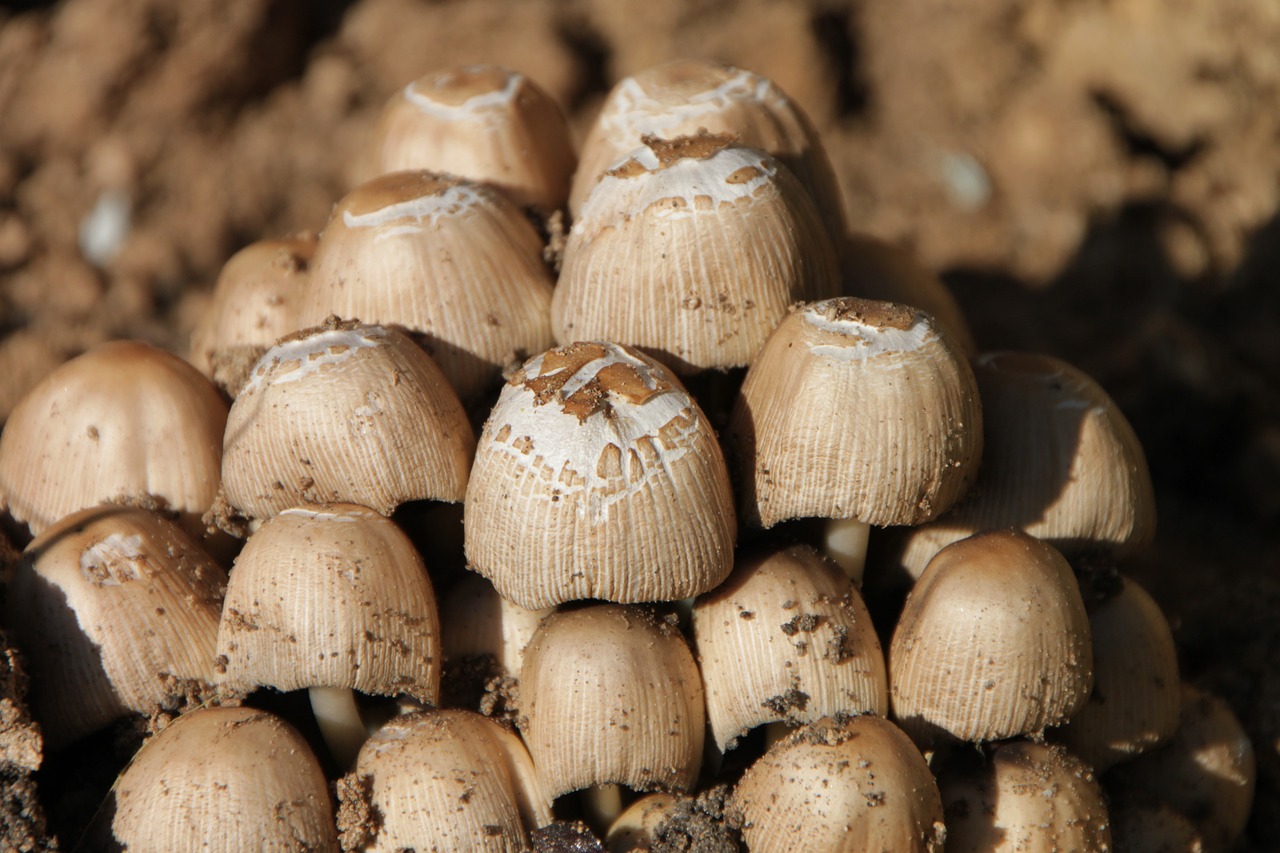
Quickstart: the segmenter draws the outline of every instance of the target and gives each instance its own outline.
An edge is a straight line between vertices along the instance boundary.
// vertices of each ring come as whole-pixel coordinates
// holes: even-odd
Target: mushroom
[[[23,552],[6,595],[6,620],[24,651],[33,675],[29,700],[50,747],[57,749],[130,713],[147,715],[176,711],[214,696],[216,633],[227,576],[225,571],[178,526],[154,513],[135,507],[105,506],[78,511],[45,530]]]
[[[570,208],[577,218],[597,182],[622,157],[639,146],[646,135],[668,140],[705,131],[733,135],[744,146],[763,150],[787,166],[810,193],[831,236],[843,234],[844,209],[835,173],[815,129],[801,108],[771,80],[739,68],[696,59],[680,59],[643,70],[618,82],[608,95],[584,143],[570,198]]]
[[[201,517],[213,504],[218,486],[222,436],[228,408],[211,382],[178,357],[140,342],[119,341],[103,344],[57,368],[28,392],[14,408],[0,435],[0,505],[36,534],[73,512],[113,499],[150,500],[178,513],[185,529],[197,538],[206,532]]]
[[[299,307],[299,325],[319,324],[330,314],[401,326],[421,339],[461,398],[470,402],[496,383],[503,369],[553,344],[549,314],[553,287],[552,275],[542,258],[542,242],[533,225],[514,203],[493,188],[452,176],[423,171],[389,173],[355,188],[336,204],[319,239],[311,270],[311,282]]]
[[[283,339],[261,358],[233,405],[227,421],[221,492],[225,506],[223,524],[232,513],[261,521],[286,508],[307,503],[354,502],[387,514],[403,502],[422,499],[462,501],[475,438],[460,401],[432,360],[400,332],[381,326],[334,320]]]
[[[734,571],[722,585],[698,598],[693,607],[693,633],[700,660],[711,732],[722,751],[752,728],[768,721],[809,722],[839,713],[874,713],[882,716],[888,713],[888,682],[880,644],[862,598],[841,570],[807,545],[759,549],[740,555]]]
[[[908,306],[844,297],[798,307],[781,323],[752,362],[732,414],[727,440],[738,471],[739,510],[746,524],[767,528],[792,518],[826,517],[825,550],[857,583],[861,580],[869,525],[921,524],[949,508],[961,495],[973,476],[982,451],[981,411],[973,375],[963,355],[927,314]]]
[[[939,519],[907,534],[897,559],[902,568],[914,578],[941,547],[982,530],[1014,526],[1053,544],[1066,555],[1102,552],[1117,560],[1139,553],[1151,542],[1155,527],[1154,490],[1140,443],[1129,424],[1104,390],[1086,374],[1055,357],[1033,353],[995,352],[976,357],[973,364],[983,409],[984,455],[980,472],[966,497]]]
[[[667,792],[655,792],[640,797],[619,814],[609,827],[605,839],[606,849],[611,853],[627,853],[638,850],[649,850],[655,839],[656,830],[668,819],[676,805],[689,799],[686,795],[680,795]]]
[[[217,638],[221,680],[228,689],[243,694],[265,685],[284,691],[308,689],[318,723],[336,761],[348,768],[367,734],[351,691],[384,696],[407,695],[420,702],[435,703],[439,697],[440,631],[434,594],[426,569],[409,540],[392,521],[360,505],[339,504],[322,507],[288,509],[267,520],[247,541],[233,568]]]
[[[567,121],[554,99],[524,74],[492,65],[471,65],[438,70],[406,85],[388,101],[379,118],[365,162],[362,181],[390,172],[419,169],[446,173],[496,186],[522,207],[531,207],[545,217],[565,207],[576,162]]]
[[[553,612],[553,608],[527,609],[500,596],[492,584],[480,575],[468,573],[451,587],[443,602],[443,645],[446,662],[455,662],[470,658],[489,657],[500,674],[518,678],[526,648],[541,620]]]
[[[111,832],[117,845],[136,853],[200,850],[215,853],[241,853],[252,850],[301,850],[338,853],[339,843],[326,778],[305,740],[285,721],[264,711],[248,708],[225,707],[198,709],[180,718],[147,742],[121,775],[112,791]]]
[[[309,278],[309,264],[317,242],[314,234],[307,232],[280,239],[258,241],[238,251],[223,266],[208,306],[193,332],[189,357],[190,362],[234,398],[253,365],[280,338],[296,330],[298,305]]]
[[[526,652],[520,676],[523,717],[520,728],[548,794],[553,797],[575,790],[614,783],[637,789],[689,790],[697,779],[701,763],[705,721],[702,683],[693,656],[677,628],[643,608],[601,604],[556,613],[542,621]],[[608,815],[605,825],[618,815]]]
[[[731,571],[736,528],[727,469],[714,433],[697,404],[665,367],[634,349],[613,343],[585,342],[551,350],[526,362],[507,382],[482,431],[466,499],[465,532],[467,557],[472,567],[493,582],[502,596],[528,609],[545,608],[565,601],[594,598],[620,602],[646,602],[689,598],[716,586]]]
[[[1065,559],[1052,547],[1016,530],[981,533],[940,550],[912,591],[894,632],[888,657],[893,715],[918,743],[931,743],[950,738],[981,742],[1039,733],[1068,719],[1086,702],[1093,680],[1089,622],[1076,579]]]
[[[745,772],[734,791],[733,802],[742,811],[744,840],[752,853],[789,853],[796,850],[857,853],[874,850],[901,853],[941,853],[947,833],[938,789],[924,757],[901,730],[883,718],[868,715],[821,719],[777,742]]]
[[[653,136],[613,166],[595,186],[570,230],[551,310],[556,341],[607,339],[644,349],[681,374],[745,366],[793,302],[835,296],[839,287],[834,251],[811,200],[788,170],[765,152],[735,144],[729,136],[698,135],[664,141]]]
[[[1022,741],[1012,741],[998,746],[987,760],[943,767],[938,773],[947,826],[947,853],[1056,853],[1060,851],[1107,851],[1112,849],[1108,814],[1101,789],[1087,766],[1064,748]]]
[[[460,851],[529,849],[528,830],[551,823],[551,809],[526,748],[517,735],[475,712],[452,709],[426,711],[398,717],[377,731],[362,747],[354,772],[339,788],[342,814],[368,814],[372,819],[354,822],[343,838],[344,849],[383,853],[408,849]]]

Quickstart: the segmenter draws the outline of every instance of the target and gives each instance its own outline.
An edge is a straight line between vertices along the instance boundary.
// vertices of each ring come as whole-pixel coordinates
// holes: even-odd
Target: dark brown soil
[[[1160,532],[1150,553],[1122,568],[1143,583],[1171,617],[1186,677],[1224,696],[1252,734],[1259,767],[1258,797],[1243,850],[1271,850],[1280,831],[1280,456],[1280,145],[1279,7],[1270,0],[1153,0],[858,3],[835,0],[276,0],[65,0],[0,6],[0,419],[28,387],[65,359],[108,337],[140,337],[182,352],[222,262],[251,240],[321,227],[380,105],[399,85],[445,65],[494,61],[529,73],[566,107],[579,139],[607,88],[620,76],[675,56],[706,56],[771,76],[806,108],[829,148],[853,226],[905,245],[953,286],[982,349],[1035,349],[1066,358],[1099,380],[1128,415],[1146,448],[1159,502]],[[128,232],[115,252],[81,251],[81,229],[92,211],[128,208]],[[23,784],[4,776],[5,808],[39,835],[39,817]]]

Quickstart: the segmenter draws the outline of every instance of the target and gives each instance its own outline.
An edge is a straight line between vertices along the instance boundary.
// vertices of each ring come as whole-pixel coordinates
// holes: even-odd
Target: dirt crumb
[[[585,824],[580,821],[556,821],[532,831],[531,840],[534,853],[604,853],[604,846]]]
[[[720,785],[698,794],[695,798],[677,803],[670,811],[668,817],[655,828],[650,849],[654,853],[734,853],[742,849],[741,834],[742,816],[731,804],[731,792],[728,785]]]
[[[382,822],[381,815],[372,803],[372,776],[350,773],[340,778],[334,783],[336,796],[338,801],[337,826],[341,848],[345,851],[363,849],[375,841]]]

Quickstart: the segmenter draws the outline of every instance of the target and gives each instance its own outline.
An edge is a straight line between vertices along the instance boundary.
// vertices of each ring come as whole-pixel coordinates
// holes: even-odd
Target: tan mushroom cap
[[[500,672],[512,677],[519,676],[525,650],[541,620],[552,613],[552,608],[527,609],[502,597],[488,580],[476,574],[468,573],[450,588],[442,602],[443,644],[445,660],[453,661],[489,655]]]
[[[809,722],[839,713],[888,714],[888,680],[880,644],[863,600],[844,572],[806,545],[765,549],[740,555],[734,571],[724,583],[696,600],[693,611],[693,631],[701,665],[711,732],[721,749],[756,726],[772,721]]]
[[[646,69],[619,81],[609,93],[583,145],[581,160],[571,191],[570,206],[576,217],[601,176],[619,159],[642,144],[642,137],[650,135],[668,139],[705,132],[733,134],[742,145],[765,151],[789,167],[812,196],[832,236],[843,233],[844,209],[835,172],[816,132],[802,109],[771,80],[743,69],[697,59],[680,59]]]
[[[467,494],[465,534],[467,558],[474,569],[491,580],[502,596],[532,610],[587,597],[623,602],[673,600],[696,595],[716,586],[731,571],[736,527],[727,469],[715,435],[699,407],[668,369],[634,349],[612,343],[586,342],[558,348],[531,359],[507,382],[483,429]]]
[[[554,279],[542,256],[542,240],[519,207],[493,188],[456,177],[424,171],[385,174],[354,189],[336,204],[319,239],[311,270],[311,281],[299,308],[299,325],[320,324],[330,313],[374,323],[396,324],[423,338],[426,346],[462,399],[474,398],[496,383],[503,369],[553,344],[549,313]]]
[[[195,536],[205,533],[201,517],[211,506],[217,493],[227,406],[209,380],[180,358],[141,342],[120,341],[103,344],[57,368],[26,394],[14,409],[0,434],[0,505],[37,534],[66,515],[104,501],[125,497],[158,499],[181,515],[183,526]]]
[[[391,853],[405,849],[463,851],[513,851],[529,849],[528,831],[552,821],[551,808],[528,752],[519,737],[491,720],[471,711],[451,709],[426,711],[395,718],[370,737],[361,749],[354,776],[365,781],[366,803],[350,803],[353,786],[340,787],[344,810],[361,809],[381,816],[367,829],[360,843],[346,847],[374,853]]]
[[[1062,851],[1107,851],[1112,849],[1108,814],[1101,789],[1087,766],[1064,748],[1015,740],[999,746],[985,763],[960,770],[940,770],[938,780],[947,819],[947,853],[1058,853]]]
[[[374,695],[407,694],[427,703],[438,700],[440,672],[440,631],[434,592],[425,566],[407,536],[390,520],[364,507],[341,504],[308,508],[290,508],[266,521],[247,541],[232,570],[216,646],[222,668],[222,680],[228,688],[246,693],[262,685],[286,691],[315,687],[342,687]]]
[[[430,357],[398,331],[375,325],[333,322],[288,337],[263,355],[233,406],[226,427],[222,493],[231,508],[250,518],[263,519],[294,505],[350,501],[388,514],[401,503],[423,499],[462,501],[474,446],[474,434],[458,398]]]
[[[636,850],[649,850],[654,843],[656,831],[671,815],[672,811],[678,804],[689,800],[689,796],[656,791],[639,798],[625,809],[608,828],[605,840],[605,849],[612,853],[629,853]]]
[[[982,416],[975,383],[966,359],[927,314],[908,306],[844,297],[797,307],[776,329],[750,367],[733,411],[727,439],[739,473],[739,510],[746,523],[766,527],[795,517],[854,518],[873,526],[919,524],[950,508],[971,481],[982,451]]]
[[[225,263],[216,282],[209,305],[193,332],[189,359],[194,366],[234,397],[254,364],[277,340],[299,328],[297,318],[298,304],[309,279],[309,264],[316,245],[316,236],[308,232],[283,238],[257,241],[240,250]]]
[[[973,364],[983,407],[984,457],[972,490],[950,512],[909,535],[898,562],[915,577],[933,555],[946,544],[982,530],[1014,526],[1053,544],[1066,555],[1104,551],[1117,560],[1143,551],[1154,537],[1156,517],[1153,487],[1143,451],[1133,429],[1108,395],[1092,378],[1065,362],[1049,355],[1014,352],[993,352],[975,358]]]
[[[155,514],[138,508],[109,506],[82,510],[53,525],[27,547],[6,593],[6,618],[26,656],[32,678],[30,702],[50,747],[59,747],[131,713],[148,714],[179,709],[214,695],[216,630],[228,574],[179,527]]]
[[[910,594],[894,632],[889,655],[890,686],[894,717],[920,743],[947,738],[983,742],[1043,732],[1046,727],[1063,723],[1086,702],[1094,678],[1089,623],[1077,581],[1065,559],[1050,546],[1018,531],[996,531],[977,535],[948,546],[936,556]]]
[[[591,192],[570,232],[552,305],[552,323],[557,342],[603,338],[643,348],[683,375],[746,365],[793,302],[831,297],[839,293],[835,253],[810,198],[789,171],[765,152],[733,143],[731,137],[700,135],[665,141],[652,137],[612,167]]]
[[[304,739],[282,719],[258,709],[228,707],[199,709],[181,717],[147,743],[121,775],[113,790],[115,808],[111,828],[116,842],[137,853],[201,850],[216,853],[299,850],[337,853],[339,846],[326,778]]]
[[[946,832],[940,794],[925,759],[902,731],[882,717],[868,716],[818,720],[777,743],[748,769],[734,790],[733,802],[743,812],[743,837],[752,853],[793,853],[798,850],[858,853],[883,850],[898,853],[941,853]]]
[[[418,169],[447,173],[496,186],[521,206],[533,207],[545,216],[565,206],[576,159],[567,121],[555,100],[533,81],[517,71],[490,65],[467,65],[436,71],[407,84],[388,101],[381,114],[362,168],[361,182],[389,172]]]
[[[543,621],[526,651],[520,679],[521,731],[548,793],[552,797],[594,785],[617,783],[637,790],[664,789],[686,791],[694,784],[700,770],[705,724],[703,686],[692,654],[678,629],[641,608],[604,604],[554,614]]]

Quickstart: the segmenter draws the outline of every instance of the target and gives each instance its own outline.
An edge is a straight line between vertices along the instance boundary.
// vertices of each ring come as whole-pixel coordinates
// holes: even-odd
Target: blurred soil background
[[[527,73],[560,100],[580,140],[604,95],[619,77],[672,58],[693,55],[739,65],[771,77],[804,106],[821,132],[838,172],[851,226],[903,244],[952,284],[983,349],[1035,349],[1064,357],[1100,380],[1131,420],[1145,447],[1157,490],[1161,529],[1153,551],[1127,568],[1155,595],[1173,624],[1186,677],[1224,696],[1249,729],[1259,758],[1259,793],[1244,849],[1273,850],[1280,833],[1280,191],[1280,7],[1274,0],[909,0],[902,2],[811,0],[476,0],[71,0],[0,3],[0,419],[27,388],[58,363],[109,337],[143,338],[182,352],[223,260],[250,241],[321,226],[379,109],[393,91],[425,73],[453,64],[498,63]],[[3,808],[19,820],[29,794],[12,783],[39,753],[16,748],[0,755]],[[130,225],[117,247],[82,229],[96,209]],[[0,702],[0,729],[24,725],[11,701]],[[0,658],[0,681],[21,675]]]

